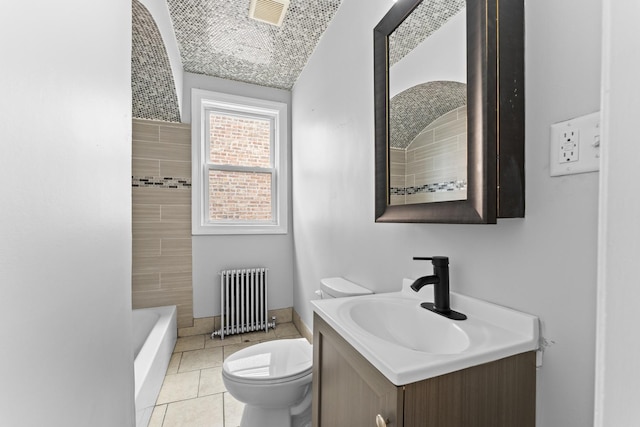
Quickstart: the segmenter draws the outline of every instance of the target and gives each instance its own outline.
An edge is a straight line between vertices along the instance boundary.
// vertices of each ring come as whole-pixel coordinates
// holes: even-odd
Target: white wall
[[[430,265],[410,260],[416,255],[447,255],[451,257],[451,289],[541,316],[545,338],[553,343],[544,354],[544,365],[538,375],[537,426],[585,427],[592,424],[593,412],[598,173],[549,178],[549,124],[599,110],[601,0],[540,0],[526,3],[526,219],[501,220],[498,225],[374,224],[374,150],[372,30],[391,5],[391,0],[372,0],[365,9],[357,0],[344,0],[293,90],[294,276],[294,307],[310,327],[313,314],[309,302],[322,277],[340,275],[380,292],[398,290],[402,276],[417,277],[430,271]]]
[[[132,333],[131,328],[131,90],[130,85],[131,5],[129,1],[98,0],[94,1],[68,0],[53,2],[38,0],[30,2],[4,2],[0,30],[0,145],[0,326],[0,426],[134,426]]]
[[[637,121],[640,114],[639,84],[640,62],[637,39],[628,37],[636,32],[640,14],[640,4],[636,2],[622,2],[605,0],[603,11],[603,71],[602,88],[603,134],[600,215],[600,230],[598,292],[598,325],[596,383],[595,425],[599,427],[637,425],[640,418],[638,399],[640,395],[640,336],[637,332],[640,291],[637,267],[640,250],[640,223],[638,219],[640,200],[632,189],[640,178],[638,167],[640,147],[637,141]]]
[[[240,235],[192,236],[193,285],[194,317],[197,318],[220,315],[220,280],[219,271],[227,268],[261,267],[269,267],[269,309],[285,308],[293,306],[293,261],[291,207],[289,215],[289,233],[276,235]],[[264,87],[201,75],[185,73],[183,107],[183,122],[191,122],[191,89],[196,88],[286,103],[291,111],[291,92],[283,90]],[[292,170],[289,155],[288,170]],[[289,206],[291,206],[291,195],[289,194]],[[289,150],[292,142],[288,141]],[[287,135],[291,135],[290,128]]]

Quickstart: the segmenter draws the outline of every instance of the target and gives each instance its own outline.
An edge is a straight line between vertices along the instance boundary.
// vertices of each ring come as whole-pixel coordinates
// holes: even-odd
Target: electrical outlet
[[[550,176],[556,176],[589,172],[599,171],[600,155],[599,149],[600,145],[600,112],[590,114],[551,125],[550,158]]]
[[[576,162],[579,160],[579,130],[565,130],[562,134],[560,138],[560,144],[559,161],[563,163]]]

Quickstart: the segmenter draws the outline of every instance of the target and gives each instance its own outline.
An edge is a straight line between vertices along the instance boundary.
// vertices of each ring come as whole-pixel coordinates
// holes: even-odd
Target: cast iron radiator
[[[248,268],[246,269],[226,270],[220,271],[221,283],[221,328],[212,333],[211,338],[218,335],[222,339],[227,335],[264,330],[266,332],[270,328],[275,328],[275,317],[270,323],[268,318],[267,297],[267,268]]]

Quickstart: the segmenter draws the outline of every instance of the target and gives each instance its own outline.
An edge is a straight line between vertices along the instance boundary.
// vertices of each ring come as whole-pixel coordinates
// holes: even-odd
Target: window
[[[287,234],[287,178],[286,174],[287,154],[287,105],[282,103],[192,89],[192,180],[193,186],[192,199],[192,234]]]

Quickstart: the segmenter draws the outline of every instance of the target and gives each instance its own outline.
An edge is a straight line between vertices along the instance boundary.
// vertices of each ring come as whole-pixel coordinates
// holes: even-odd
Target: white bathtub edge
[[[177,339],[177,312],[176,305],[150,308],[136,309],[154,311],[160,315],[134,362],[135,388],[136,427],[147,427],[150,418],[163,382]]]

